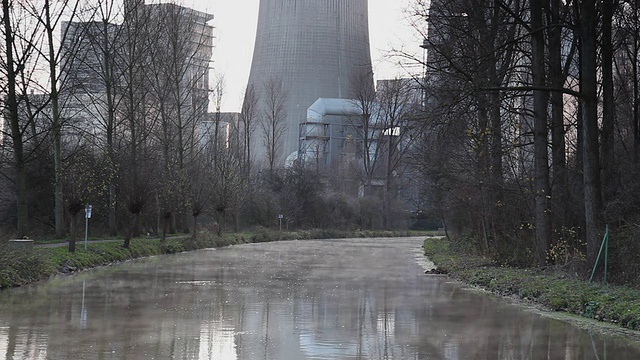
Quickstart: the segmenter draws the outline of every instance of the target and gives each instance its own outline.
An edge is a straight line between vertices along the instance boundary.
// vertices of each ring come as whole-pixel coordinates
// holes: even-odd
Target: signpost
[[[282,232],[282,224],[283,214],[279,214],[278,216],[279,222],[280,232]]]
[[[88,222],[91,217],[92,211],[92,205],[88,204],[87,204],[85,208],[85,251],[87,250],[88,236]]]

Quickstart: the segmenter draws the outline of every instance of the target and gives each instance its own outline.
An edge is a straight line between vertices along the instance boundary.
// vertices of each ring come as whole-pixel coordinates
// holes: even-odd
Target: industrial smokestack
[[[280,157],[282,165],[287,156],[298,150],[300,137],[300,124],[306,121],[306,110],[319,98],[351,98],[354,79],[365,74],[369,78],[367,86],[373,86],[368,24],[368,0],[261,0],[256,40],[249,82],[260,96],[264,94],[264,85],[270,81],[282,82],[285,96],[286,134]],[[257,159],[264,159],[265,151],[259,130],[254,136]]]

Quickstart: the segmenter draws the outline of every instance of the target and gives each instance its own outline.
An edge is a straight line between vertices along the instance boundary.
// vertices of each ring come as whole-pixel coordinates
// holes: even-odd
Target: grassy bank
[[[142,257],[174,253],[208,247],[216,247],[249,242],[250,240],[241,235],[235,236],[227,235],[220,237],[203,232],[196,240],[190,237],[168,239],[163,242],[159,239],[133,239],[128,249],[122,248],[122,241],[113,242],[89,243],[86,252],[82,243],[78,242],[75,253],[70,253],[67,246],[26,249],[12,249],[5,246],[0,247],[0,289],[19,286],[43,280],[60,273],[68,273]]]
[[[68,273],[142,257],[164,254],[169,254],[205,248],[228,246],[238,244],[264,242],[283,240],[327,238],[366,237],[388,237],[418,235],[431,235],[427,232],[405,232],[367,231],[348,232],[342,231],[319,230],[288,232],[282,232],[266,230],[260,230],[255,232],[237,233],[226,233],[221,236],[206,232],[200,233],[196,239],[189,237],[182,237],[170,238],[162,242],[158,239],[149,238],[133,239],[129,249],[122,248],[122,241],[96,243],[89,242],[86,252],[82,242],[77,242],[77,249],[75,253],[70,253],[67,246],[39,248],[26,250],[12,249],[8,248],[7,244],[0,244],[0,289],[19,286],[43,280],[60,273]],[[50,245],[56,241],[46,241]]]
[[[496,266],[487,259],[467,253],[452,246],[450,242],[443,238],[425,240],[424,246],[425,254],[435,263],[439,270],[466,283],[477,286],[500,295],[512,296],[541,305],[551,310],[562,311],[601,321],[613,323],[632,330],[640,330],[640,290],[634,288],[603,285],[569,277],[565,275],[539,269],[518,269]]]

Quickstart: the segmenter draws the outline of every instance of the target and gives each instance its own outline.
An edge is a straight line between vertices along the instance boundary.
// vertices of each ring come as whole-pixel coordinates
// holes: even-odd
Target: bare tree
[[[84,210],[89,201],[94,200],[102,196],[104,192],[109,190],[107,186],[109,179],[103,176],[103,167],[105,161],[109,161],[107,157],[98,156],[86,147],[77,150],[73,157],[64,162],[64,170],[61,177],[61,181],[63,185],[66,209],[69,215],[69,252],[75,252],[77,235],[78,221],[79,214]]]
[[[613,199],[615,195],[615,156],[614,152],[615,146],[615,126],[616,122],[615,99],[615,95],[613,70],[614,47],[613,40],[613,19],[616,0],[603,0],[601,5],[602,17],[602,34],[600,39],[602,55],[602,111],[601,146],[603,193],[604,201],[609,201]]]
[[[241,131],[242,133],[242,139],[245,175],[247,179],[251,178],[251,166],[253,162],[253,158],[251,150],[254,139],[254,134],[258,125],[258,105],[260,100],[255,89],[254,89],[253,85],[249,85],[246,90],[243,101],[242,110],[240,116],[240,121],[242,125]]]
[[[160,120],[160,129],[155,133],[161,145],[164,163],[164,176],[173,178],[172,186],[164,190],[175,192],[174,201],[170,202],[176,208],[170,211],[185,215],[180,223],[184,231],[188,231],[189,217],[188,210],[188,177],[187,170],[199,151],[199,143],[198,128],[206,119],[209,91],[209,59],[211,55],[211,28],[205,25],[207,15],[172,3],[154,5],[150,8],[152,12],[151,19],[159,24],[160,33],[156,35],[152,49],[152,84],[156,98],[153,103]],[[219,132],[219,123],[214,122],[215,132]]]
[[[218,235],[226,228],[226,222],[228,211],[238,211],[241,205],[241,201],[243,192],[246,188],[243,179],[241,164],[239,160],[229,148],[222,148],[218,150],[218,158],[213,170],[211,186],[212,192],[211,201],[212,209],[216,216],[216,220],[218,225]]]
[[[566,137],[567,131],[564,94],[560,91],[552,91],[549,95],[549,100],[551,107],[550,117],[551,144],[552,148],[551,153],[552,171],[551,196],[552,213],[555,214],[554,228],[570,227],[568,211],[569,193],[567,159],[567,146]],[[570,35],[570,30],[562,25],[568,22],[571,11],[571,5],[558,0],[552,0],[546,17],[547,29],[549,66],[548,71],[548,82],[550,87],[556,89],[564,89],[577,49],[577,39]],[[568,44],[570,49],[568,53],[563,54],[563,49]],[[558,237],[551,237],[552,245]]]
[[[111,174],[116,174],[118,169],[118,146],[124,134],[123,127],[124,116],[119,116],[119,108],[124,98],[120,89],[124,81],[123,77],[124,71],[120,59],[123,51],[125,27],[115,23],[117,19],[123,15],[123,7],[117,7],[115,2],[101,0],[94,4],[92,11],[82,12],[77,22],[68,22],[68,29],[63,36],[64,62],[70,64],[62,69],[67,79],[62,86],[61,96],[67,107],[64,112],[65,118],[74,119],[67,124],[74,132],[84,135],[84,141],[89,142],[96,148],[106,153],[109,160],[107,164]],[[117,198],[116,178],[110,175],[108,187],[108,225],[110,235],[115,235],[118,229],[116,220]]]
[[[129,135],[124,141],[129,155],[125,170],[128,172],[127,186],[123,188],[125,207],[132,217],[130,224],[130,230],[126,231],[124,247],[128,247],[132,236],[138,236],[140,231],[140,216],[149,199],[149,189],[151,173],[143,171],[147,167],[143,163],[147,149],[149,133],[153,127],[153,119],[148,117],[149,109],[147,102],[149,98],[149,87],[147,81],[147,66],[146,62],[150,57],[150,34],[156,33],[158,24],[152,21],[147,7],[142,2],[125,2],[123,25],[123,49],[118,54],[118,61],[123,69],[123,77],[122,90],[123,116],[126,120],[126,127],[125,132]]]
[[[640,43],[640,9],[637,4],[630,2],[620,6],[621,10],[621,14],[616,17],[616,31],[617,35],[620,39],[620,44],[621,48],[616,59],[615,65],[616,75],[616,83],[619,89],[619,99],[625,99],[620,101],[622,109],[627,115],[629,121],[628,125],[631,141],[629,145],[631,157],[634,163],[638,163],[640,159],[640,79],[639,75]]]
[[[378,125],[378,110],[376,102],[376,94],[372,82],[372,73],[361,73],[355,75],[351,80],[351,89],[354,105],[360,114],[349,119],[358,139],[361,143],[358,156],[361,158],[361,169],[353,169],[357,172],[362,172],[361,183],[365,194],[368,194],[371,187],[373,178],[379,167],[381,160],[381,148],[380,146],[382,134]]]
[[[469,158],[465,161],[471,166],[460,173],[461,191],[474,192],[474,204],[468,209],[473,211],[471,224],[475,232],[480,234],[482,248],[491,253],[501,251],[505,235],[511,226],[522,222],[517,218],[506,219],[505,197],[509,187],[519,185],[506,176],[504,160],[510,151],[517,152],[516,146],[526,149],[522,144],[528,139],[521,135],[529,125],[530,104],[521,96],[520,107],[514,106],[513,98],[519,95],[512,92],[520,84],[530,85],[530,73],[518,70],[531,67],[532,61],[525,55],[532,52],[530,45],[524,42],[532,27],[524,20],[527,9],[522,2],[483,1],[479,2],[461,0],[452,2],[440,1],[428,3],[418,1],[415,9],[420,18],[428,20],[427,26],[419,25],[425,38],[426,61],[418,59],[426,68],[427,84],[435,89],[426,88],[425,106],[430,109],[447,107],[458,116],[444,116],[453,123],[448,124],[429,118],[437,135],[454,128],[466,132]],[[546,127],[546,105],[542,106],[545,118],[541,123]],[[540,173],[540,178],[549,181],[548,174]],[[538,139],[545,139],[543,130]]]
[[[271,79],[264,85],[262,103],[262,117],[260,123],[262,134],[263,144],[266,149],[266,157],[269,169],[272,173],[282,157],[282,153],[283,140],[286,134],[285,126],[286,112],[284,107],[287,95],[284,90],[282,81],[278,79]]]
[[[61,179],[62,173],[62,129],[63,125],[61,117],[60,99],[59,95],[61,86],[65,79],[59,77],[58,67],[63,69],[70,64],[61,58],[62,51],[56,51],[56,44],[54,38],[54,33],[57,29],[64,14],[71,22],[77,13],[79,2],[72,6],[69,1],[64,1],[54,9],[50,0],[44,0],[44,15],[36,17],[43,26],[47,40],[47,50],[44,58],[48,64],[49,76],[51,111],[53,139],[54,161],[54,208],[55,230],[57,237],[62,237],[64,233],[64,218],[63,187]],[[69,26],[65,26],[62,31],[64,39]],[[64,70],[59,73],[64,75]]]
[[[535,200],[535,217],[536,253],[538,257],[538,263],[544,263],[550,242],[551,229],[549,201],[550,192],[548,158],[547,143],[548,134],[547,117],[547,108],[548,104],[547,93],[541,90],[533,90],[534,126],[534,154],[535,178],[534,182]],[[543,88],[545,84],[545,43],[543,29],[543,16],[541,3],[537,0],[531,0],[531,21],[532,75],[534,87]]]
[[[415,128],[416,117],[420,108],[420,93],[413,79],[394,79],[381,82],[376,92],[376,96],[378,107],[378,116],[382,133],[383,147],[383,157],[386,158],[385,164],[385,175],[383,214],[383,225],[387,230],[392,227],[391,212],[392,204],[397,197],[400,186],[399,180],[406,175],[405,171],[408,163],[407,155],[412,146],[418,129]]]
[[[460,175],[456,179],[467,187],[450,188],[453,196],[478,200],[475,207],[480,215],[479,226],[472,226],[485,238],[486,248],[508,257],[504,250],[510,244],[499,239],[510,239],[509,228],[530,228],[533,241],[529,244],[536,253],[537,263],[544,263],[552,246],[560,239],[566,240],[564,230],[583,226],[588,260],[594,261],[604,227],[604,206],[618,200],[617,151],[622,151],[627,144],[617,145],[629,133],[637,143],[637,104],[623,107],[628,112],[632,129],[624,129],[616,111],[622,107],[616,100],[616,91],[632,96],[640,85],[616,83],[612,69],[633,79],[637,74],[637,16],[636,6],[613,1],[542,2],[538,1],[489,1],[473,2],[461,1],[416,1],[415,9],[421,20],[428,20],[428,26],[419,25],[425,38],[426,62],[416,59],[426,67],[429,87],[437,83],[436,92],[427,104],[429,111],[446,104],[450,113],[464,108],[469,112],[449,123],[429,124],[436,137],[457,126],[469,136],[468,158],[459,160],[478,166],[465,183]],[[580,102],[575,112],[570,111],[573,100]],[[424,138],[425,146],[440,141]],[[515,206],[519,198],[525,206]],[[514,242],[527,243],[517,237]]]
[[[214,164],[217,163],[216,155],[218,154],[218,150],[226,144],[223,143],[229,140],[227,139],[222,139],[220,135],[221,135],[221,128],[222,114],[221,112],[222,102],[225,92],[225,81],[224,76],[220,75],[215,79],[212,92],[213,98],[213,102],[215,110],[214,119],[213,143],[214,155]]]
[[[582,117],[580,120],[582,124],[583,145],[582,149],[583,157],[584,209],[586,226],[587,258],[591,261],[595,261],[603,228],[602,198],[600,172],[599,130],[598,123],[598,86],[597,75],[598,71],[597,54],[598,17],[596,5],[593,1],[581,0],[575,4],[579,6],[580,20],[580,88]]]
[[[21,119],[19,108],[26,99],[19,97],[20,79],[25,89],[33,80],[29,71],[38,58],[37,49],[39,45],[39,35],[42,30],[37,22],[33,24],[33,17],[29,16],[28,3],[17,3],[3,0],[2,5],[3,40],[2,55],[2,72],[6,79],[2,86],[3,93],[6,97],[5,103],[9,127],[10,138],[13,154],[13,162],[12,166],[14,173],[13,181],[16,189],[17,217],[17,235],[21,237],[29,234],[29,216],[28,212],[26,168],[27,159],[25,153],[25,132],[33,122],[34,118]]]

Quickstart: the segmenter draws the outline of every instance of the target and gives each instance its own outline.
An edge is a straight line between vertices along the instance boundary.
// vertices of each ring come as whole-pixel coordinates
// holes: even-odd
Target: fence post
[[[608,271],[607,273],[608,261],[608,248],[609,228],[607,224],[605,233],[599,252],[593,268],[591,276],[589,282],[591,283],[593,279],[595,272],[601,256],[602,254],[603,249],[605,250],[604,269],[604,281],[606,285],[607,283],[607,279]]]

